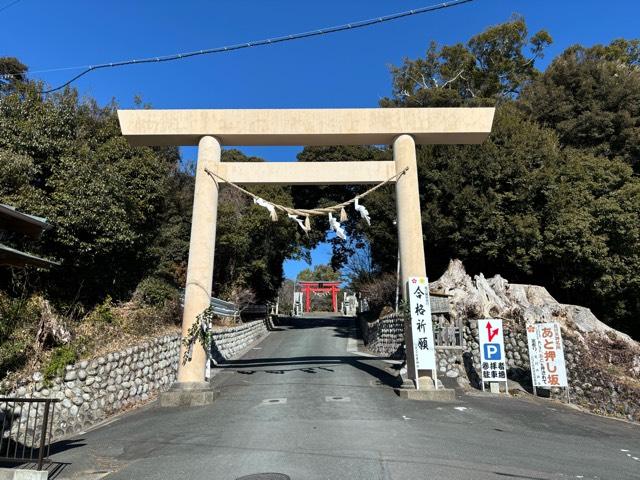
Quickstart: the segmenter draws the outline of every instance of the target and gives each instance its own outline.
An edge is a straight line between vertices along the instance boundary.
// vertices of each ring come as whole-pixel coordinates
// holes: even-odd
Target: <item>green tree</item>
[[[636,172],[640,171],[640,40],[630,40],[618,39],[607,45],[597,45],[589,48],[578,45],[569,48],[556,58],[540,77],[524,90],[521,103],[527,112],[540,123],[556,130],[563,145],[588,150],[596,154],[611,158],[618,156],[635,168]]]
[[[297,280],[302,281],[318,281],[322,280],[329,281],[336,281],[341,279],[341,272],[333,269],[331,265],[327,264],[318,264],[320,265],[315,265],[313,269],[307,268],[299,272],[297,276]]]
[[[535,60],[542,57],[544,48],[552,42],[550,35],[543,29],[530,37],[524,19],[520,16],[514,16],[510,21],[490,28],[470,39],[466,45],[459,43],[454,45],[439,47],[434,41],[430,44],[424,58],[405,59],[402,66],[390,68],[393,78],[393,97],[381,100],[382,106],[428,107],[493,104],[497,101],[516,97],[524,86],[537,76],[539,72],[535,67]]]
[[[0,201],[11,204],[25,211],[48,218],[53,226],[34,247],[44,255],[61,261],[61,266],[34,276],[31,280],[57,298],[68,299],[79,296],[92,303],[107,295],[120,299],[130,293],[140,279],[153,269],[154,259],[149,250],[160,228],[165,198],[170,195],[171,177],[176,169],[178,157],[176,149],[131,148],[119,132],[115,103],[101,108],[93,100],[79,101],[76,92],[72,89],[43,98],[37,93],[40,86],[34,83],[24,84],[20,92],[13,92],[0,97],[0,155],[5,161],[0,163]],[[7,272],[2,271],[4,285],[8,285]]]
[[[543,31],[528,40],[524,20],[518,18],[473,37],[466,45],[431,47],[424,59],[406,60],[403,66],[393,69],[393,96],[380,102],[384,106],[467,106],[497,104],[493,133],[483,144],[471,146],[430,145],[418,148],[420,194],[428,274],[437,277],[451,258],[462,258],[472,272],[500,273],[515,281],[545,285],[561,301],[586,305],[610,325],[637,334],[640,330],[636,319],[640,311],[637,269],[640,232],[638,228],[638,181],[629,165],[638,168],[639,55],[638,41],[617,40],[606,46],[572,47],[554,60],[543,74],[534,69],[534,62],[550,39]],[[369,208],[381,217],[365,232],[376,264],[382,272],[393,272],[396,249],[392,190],[383,189],[367,198]],[[528,43],[532,53],[527,57],[523,52]]]
[[[26,65],[22,64],[16,57],[0,57],[0,95],[15,91],[23,83],[27,81],[26,73],[28,69]]]
[[[638,333],[638,325],[640,284],[637,273],[640,263],[640,181],[634,174],[631,167],[624,162],[616,159],[611,160],[578,150],[566,150],[562,161],[552,173],[552,187],[547,190],[547,201],[541,215],[542,249],[541,259],[535,271],[536,277],[541,283],[548,285],[567,302],[590,306],[602,320],[626,331]]]

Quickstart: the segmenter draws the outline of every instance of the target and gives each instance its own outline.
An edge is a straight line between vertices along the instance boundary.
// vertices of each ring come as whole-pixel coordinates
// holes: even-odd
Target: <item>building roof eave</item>
[[[29,265],[41,268],[46,268],[60,265],[60,263],[17,250],[0,243],[0,266],[12,266],[21,268]]]
[[[44,230],[51,228],[46,218],[31,215],[20,212],[11,206],[0,203],[0,229],[12,231],[27,235],[33,238],[38,238]]]

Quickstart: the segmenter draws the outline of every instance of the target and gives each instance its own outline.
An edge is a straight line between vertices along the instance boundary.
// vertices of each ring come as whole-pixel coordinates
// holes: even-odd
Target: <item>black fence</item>
[[[50,447],[55,406],[59,399],[31,398],[0,398],[0,462],[15,463],[35,463],[38,471],[42,469],[44,463],[51,463],[48,459]]]

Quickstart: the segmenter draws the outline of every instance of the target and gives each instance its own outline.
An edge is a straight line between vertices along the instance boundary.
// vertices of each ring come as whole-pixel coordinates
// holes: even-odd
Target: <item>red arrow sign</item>
[[[499,328],[496,328],[492,330],[492,327],[490,322],[487,322],[486,329],[487,329],[488,337],[489,342],[491,342],[494,337],[497,336],[498,332],[499,332]]]

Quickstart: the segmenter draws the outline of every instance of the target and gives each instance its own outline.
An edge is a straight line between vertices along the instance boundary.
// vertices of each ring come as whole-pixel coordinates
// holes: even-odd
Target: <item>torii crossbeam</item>
[[[182,331],[184,337],[199,314],[209,306],[212,283],[218,195],[218,185],[205,173],[207,169],[234,183],[243,184],[375,184],[385,180],[408,167],[407,172],[396,180],[396,202],[402,284],[413,276],[426,276],[416,162],[415,144],[477,144],[483,142],[491,131],[494,108],[371,108],[363,109],[165,110],[118,110],[121,131],[132,145],[199,145],[195,186],[190,247]],[[393,146],[393,161],[368,162],[266,163],[245,162],[221,163],[221,146],[262,145],[355,145],[359,144],[389,144]],[[191,405],[207,402],[208,383],[204,382],[206,355],[201,345],[196,345],[191,360],[179,366],[178,381],[171,389],[182,392],[179,398],[181,403]],[[407,348],[407,371],[414,376],[413,350]],[[405,325],[405,344],[412,345],[411,328]]]

